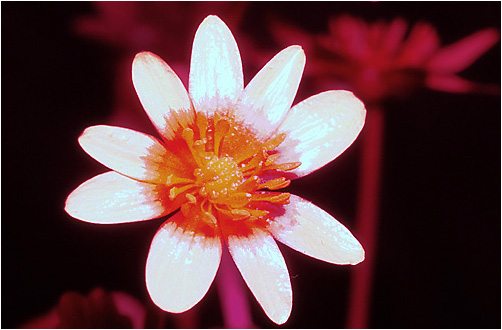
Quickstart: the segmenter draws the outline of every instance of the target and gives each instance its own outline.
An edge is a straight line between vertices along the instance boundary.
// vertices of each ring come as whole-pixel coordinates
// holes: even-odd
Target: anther
[[[286,134],[284,133],[282,133],[275,136],[269,140],[264,144],[264,147],[268,150],[272,150],[276,148],[285,140],[286,136]]]
[[[189,193],[186,193],[185,196],[188,200],[189,203],[194,204],[198,201],[197,200],[195,196]]]
[[[266,189],[275,190],[284,188],[288,186],[290,186],[289,185],[291,181],[283,177],[273,179],[259,185],[258,189]]]
[[[206,212],[204,213],[206,221],[212,224],[217,224],[217,220],[215,216],[211,213],[210,212]]]
[[[244,209],[233,209],[232,208],[231,213],[233,217],[233,220],[243,220],[248,218],[251,216],[250,212]]]
[[[282,171],[289,171],[298,168],[303,163],[299,162],[292,162],[290,163],[286,163],[275,165],[267,166],[266,168],[267,170],[271,170],[276,169]]]
[[[264,201],[273,203],[278,204],[287,204],[289,203],[289,199],[291,195],[290,193],[254,193],[252,199],[254,201]]]
[[[172,187],[169,191],[169,198],[172,200],[178,196],[179,194],[184,192],[194,187],[194,184],[190,184],[180,187]]]
[[[273,164],[279,159],[280,155],[281,154],[278,153],[274,154],[268,155],[268,157],[265,163],[265,166],[269,166]]]

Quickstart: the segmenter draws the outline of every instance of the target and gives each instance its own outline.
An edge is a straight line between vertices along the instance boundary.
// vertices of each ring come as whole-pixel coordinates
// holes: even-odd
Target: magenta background
[[[96,226],[77,221],[63,212],[64,199],[79,183],[106,170],[78,147],[77,138],[86,126],[105,123],[112,107],[114,52],[103,45],[75,35],[70,28],[72,20],[93,11],[91,3],[30,3],[2,2],[2,328],[13,328],[51,308],[63,292],[71,290],[87,293],[95,286],[128,292],[144,302],[149,301],[144,282],[144,266],[151,238],[163,220],[116,226]],[[424,90],[405,101],[388,104],[385,139],[381,220],[370,326],[374,328],[500,328],[500,97],[479,95],[459,95]],[[451,43],[479,29],[500,26],[500,2],[399,3],[261,2],[250,4],[244,27],[265,46],[275,49],[263,20],[271,13],[285,18],[312,32],[322,31],[330,15],[349,13],[369,19],[403,17],[411,21],[425,20],[435,25],[444,43]],[[350,267],[331,265],[308,258],[281,245],[292,277],[294,300],[293,313],[285,328],[341,328],[345,323]],[[317,172],[292,184],[290,190],[322,206],[352,229],[355,213],[359,145],[357,141],[339,159]],[[463,77],[482,82],[500,83],[500,43],[464,72]],[[200,327],[222,327],[217,291],[214,284],[207,295],[197,306]],[[249,293],[255,323],[261,327],[276,327],[265,315]],[[300,95],[311,95],[320,91],[304,89],[300,84]],[[190,39],[186,51],[186,64],[190,54]],[[243,63],[249,62],[243,51]]]

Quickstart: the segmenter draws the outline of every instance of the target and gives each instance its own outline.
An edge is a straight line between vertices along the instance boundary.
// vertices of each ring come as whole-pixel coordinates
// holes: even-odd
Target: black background
[[[87,293],[95,286],[128,292],[145,303],[150,303],[144,283],[144,265],[151,239],[163,220],[115,226],[96,226],[77,221],[63,211],[65,198],[81,182],[106,170],[79,149],[77,138],[87,126],[105,123],[112,106],[114,56],[105,45],[77,36],[70,27],[76,18],[93,12],[92,4],[85,2],[60,3],[2,2],[2,328],[16,327],[53,307],[63,292],[70,290]],[[387,105],[381,213],[370,328],[500,328],[500,96],[453,94],[424,90],[403,101]],[[265,18],[272,13],[313,32],[324,30],[328,16],[349,13],[369,19],[403,17],[412,22],[424,20],[435,24],[445,44],[451,43],[479,29],[500,26],[500,2],[394,3],[282,2],[278,3],[256,2],[248,5],[244,28],[267,44]],[[350,275],[350,267],[330,265],[313,260],[282,246],[292,278],[294,301],[292,316],[284,328],[339,328],[345,325]],[[360,146],[357,140],[341,157],[316,173],[293,183],[290,190],[316,203],[353,230]],[[500,42],[462,74],[467,79],[500,84]],[[214,284],[207,295],[197,306],[199,327],[222,327],[217,291]],[[276,327],[267,318],[249,293],[255,323],[260,327]],[[304,90],[300,87],[301,95],[311,95],[320,91]],[[188,64],[190,51],[187,47],[186,60]]]

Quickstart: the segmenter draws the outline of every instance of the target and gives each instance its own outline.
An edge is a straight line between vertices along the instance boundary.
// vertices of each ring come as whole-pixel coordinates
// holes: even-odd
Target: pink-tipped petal
[[[250,127],[255,131],[259,139],[264,139],[270,136],[281,122],[293,103],[301,78],[305,64],[305,54],[300,46],[290,46],[280,52],[263,67],[246,87],[241,98],[239,100],[236,109],[236,117]]]
[[[289,275],[284,259],[277,245],[272,236],[261,231],[256,231],[247,237],[230,236],[227,241],[230,253],[249,288],[269,318],[274,322],[278,324],[282,324],[286,322],[291,312],[292,306],[292,293]]]
[[[167,139],[172,139],[177,129],[184,127],[193,122],[194,114],[189,96],[182,82],[176,74],[161,58],[150,52],[143,52],[136,55],[132,67],[132,75],[133,83],[139,98],[144,108],[150,119],[162,136]]]
[[[129,178],[112,171],[96,176],[88,180],[75,189],[67,198],[65,208],[66,212],[73,217],[86,222],[101,224],[111,224],[132,222],[151,219],[163,216],[174,210],[169,208],[161,202],[160,198],[156,192],[156,185],[140,182]]]
[[[348,229],[325,211],[306,200],[292,194],[290,198],[290,203],[284,206],[285,214],[278,216],[272,221],[269,229],[276,239],[286,245],[306,255],[328,262],[336,264],[350,264],[354,265],[364,260],[364,251],[361,245]]]
[[[469,36],[464,38],[457,42],[441,49],[433,57],[428,64],[428,69],[440,73],[456,73],[463,70],[469,66],[495,44],[500,40],[500,32],[495,29],[488,28],[474,33]]]
[[[278,133],[287,133],[286,139],[277,149],[280,154],[278,163],[301,162],[301,166],[291,171],[298,176],[304,176],[320,168],[336,158],[353,143],[364,125],[366,112],[364,104],[349,91],[328,91],[313,96],[301,102],[292,108],[279,128]]]
[[[154,164],[162,163],[167,156],[168,152],[162,144],[155,138],[149,135],[132,130],[124,128],[103,125],[88,127],[79,138],[79,142],[81,146],[89,155],[109,168],[122,174],[138,180],[156,183],[160,183],[161,179],[161,171],[156,171],[157,167]]]
[[[243,89],[243,75],[241,59],[237,44],[230,30],[221,19],[216,16],[212,15],[206,18],[200,25],[196,33],[193,44],[189,80],[189,91],[195,108],[197,112],[205,112],[210,118],[216,110],[226,111],[235,104]]]
[[[195,305],[204,297],[215,277],[220,261],[222,249],[221,239],[217,237],[207,237],[189,230],[184,230],[175,223],[180,219],[174,219],[184,216],[180,211],[163,224],[153,239],[148,256],[146,266],[146,284],[150,296],[156,305],[168,312],[179,313],[186,311]]]

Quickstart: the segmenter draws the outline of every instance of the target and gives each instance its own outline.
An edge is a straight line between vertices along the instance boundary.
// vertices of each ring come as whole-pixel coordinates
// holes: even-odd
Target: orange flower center
[[[209,120],[201,114],[197,114],[196,122],[180,132],[181,137],[173,147],[185,166],[191,163],[192,169],[185,169],[184,175],[169,174],[165,183],[168,187],[170,200],[176,200],[181,203],[181,210],[188,219],[196,218],[211,226],[221,225],[222,221],[246,220],[246,222],[266,221],[269,213],[265,208],[267,203],[278,204],[289,204],[289,193],[259,191],[263,189],[275,190],[287,187],[291,182],[279,173],[294,169],[302,164],[298,162],[278,164],[276,162],[280,156],[276,149],[285,139],[285,134],[275,135],[264,143],[260,143],[248,129],[235,123],[232,119],[217,114]]]

